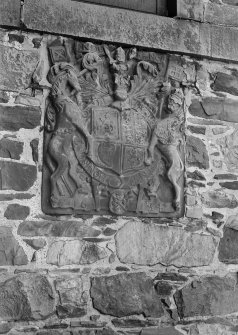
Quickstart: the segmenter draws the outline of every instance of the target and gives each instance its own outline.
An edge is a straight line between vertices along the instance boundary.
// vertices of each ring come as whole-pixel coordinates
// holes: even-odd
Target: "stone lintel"
[[[215,25],[208,23],[203,23],[196,21],[196,16],[191,20],[175,19],[151,14],[128,10],[75,1],[63,0],[25,0],[24,5],[24,12],[23,23],[26,30],[31,30],[78,37],[109,42],[131,45],[146,48],[151,48],[163,51],[193,55],[222,60],[238,62],[238,28]],[[6,25],[6,20],[0,13],[0,25]],[[9,3],[18,2],[15,0]],[[3,6],[1,1],[0,9]],[[7,4],[6,0],[2,2]]]
[[[21,0],[1,0],[0,3],[0,25],[5,26],[10,26],[19,27],[20,25],[20,16],[21,4]]]

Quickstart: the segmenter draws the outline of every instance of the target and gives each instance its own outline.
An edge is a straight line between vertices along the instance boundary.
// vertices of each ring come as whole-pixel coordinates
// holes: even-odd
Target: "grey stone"
[[[237,312],[238,306],[238,287],[235,279],[228,277],[207,276],[209,277],[202,277],[199,279],[194,281],[175,293],[174,297],[178,310],[179,316],[182,318],[188,317],[224,315],[232,313]]]
[[[161,1],[158,2],[163,4],[159,7],[159,11],[157,12],[156,4],[157,0],[129,0],[131,1],[119,0],[116,1],[112,0],[87,0],[87,2],[91,2],[91,3],[107,5],[108,6],[119,7],[132,10],[137,10],[143,12],[153,13],[155,14],[162,15],[166,10],[166,6],[165,2],[160,0]],[[79,0],[73,0],[76,1],[81,1]]]
[[[196,170],[192,172],[188,171],[187,172],[187,177],[195,180],[201,180],[205,181],[206,179],[202,173],[200,171]]]
[[[2,138],[0,141],[0,157],[7,158],[16,159],[14,160],[19,160],[21,155],[23,151],[23,148],[24,142],[12,141],[6,138]]]
[[[24,239],[25,244],[26,243],[34,249],[37,250],[39,250],[45,247],[46,243],[47,242],[43,239]]]
[[[92,227],[88,224],[83,223],[76,221],[25,221],[20,224],[18,230],[18,234],[21,235],[30,237],[37,236],[41,236],[64,237],[74,237],[83,238],[89,236],[95,237],[101,234],[101,230]]]
[[[238,122],[237,109],[237,102],[233,100],[229,99],[209,97],[205,97],[202,101],[198,101],[197,99],[193,99],[191,104],[189,108],[189,112],[194,116],[198,116],[207,119],[218,120],[230,122]],[[215,82],[214,88],[222,89],[218,85],[220,76],[218,77]],[[230,77],[229,74],[225,76]]]
[[[29,262],[28,261],[27,257],[23,249],[19,244],[15,238],[12,233],[11,228],[5,227],[0,227],[0,266],[9,265],[25,265]]]
[[[181,18],[192,19],[203,22],[204,20],[204,14],[205,4],[203,0],[201,1],[192,0],[188,1],[184,0],[179,0],[177,3],[177,16]]]
[[[46,277],[39,274],[31,274],[24,274],[11,278],[0,284],[1,288],[0,293],[0,321],[23,321],[35,319],[36,320],[50,316],[54,311],[54,293]]]
[[[118,318],[114,318],[116,319],[112,319],[112,323],[115,327],[120,328],[134,328],[151,327],[156,326],[158,325],[158,321],[154,320],[146,319],[132,318],[128,319]]]
[[[188,136],[187,138],[186,145],[186,150],[187,162],[189,166],[193,166],[198,167],[202,169],[208,169],[209,167],[209,157],[207,151],[206,146],[202,140],[198,138],[192,136]]]
[[[223,182],[219,183],[220,186],[224,188],[234,190],[238,190],[238,181],[235,181],[231,182]]]
[[[226,4],[233,6],[238,6],[238,0],[222,0],[223,3]]]
[[[135,314],[143,314],[144,316],[159,317],[163,315],[163,311],[162,304],[154,288],[152,279],[144,273],[123,273],[112,276],[98,277],[92,278],[91,285],[91,296],[93,300],[93,306],[102,313],[118,317],[128,316]]]
[[[219,246],[219,260],[222,262],[230,264],[238,264],[238,230],[235,230],[231,228],[225,227],[224,230],[223,236],[220,241]]]
[[[0,103],[8,103],[9,101],[9,97],[6,91],[0,91]]]
[[[237,180],[238,176],[233,174],[229,174],[228,173],[224,174],[218,174],[214,175],[214,179],[219,180],[225,180],[223,179],[228,180]]]
[[[39,139],[34,139],[30,142],[31,150],[32,148],[32,154],[33,160],[36,164],[38,162],[39,154],[38,156],[38,151]]]
[[[132,263],[140,265],[152,265],[160,263],[167,266],[172,265],[180,267],[185,266],[199,266],[208,265],[212,262],[216,247],[216,242],[211,236],[196,234],[192,234],[178,227],[166,227],[150,223],[145,223],[134,221],[128,221],[118,232],[115,237],[116,243],[117,255],[122,263]]]
[[[9,43],[15,42],[15,41],[21,44],[24,42],[25,36],[21,34],[9,33],[8,35],[9,39]]]
[[[107,255],[105,249],[95,244],[82,241],[78,240],[72,240],[68,241],[57,241],[50,244],[47,256],[47,264],[53,264],[59,266],[69,265],[76,264],[91,264],[96,262],[101,259],[105,258]]]
[[[165,280],[175,282],[185,282],[189,279],[188,278],[178,273],[170,272],[165,272],[163,273],[158,273],[154,279],[155,280]]]
[[[17,199],[21,200],[24,199],[31,199],[34,195],[26,193],[22,193],[8,194],[1,193],[0,196],[0,201],[9,201]]]
[[[57,313],[60,318],[64,318],[81,317],[87,314],[87,307],[88,295],[86,291],[85,284],[85,279],[81,276],[75,278],[64,277],[55,280],[55,288],[60,297],[59,302],[57,306]]]
[[[27,191],[28,190],[32,187],[35,181],[37,176],[37,172],[36,167],[31,165],[23,164],[12,162],[11,162],[4,161],[0,162],[0,190],[4,190]]]
[[[10,0],[1,0],[0,5],[0,25],[11,26],[16,27],[20,27],[20,11],[21,1],[19,0],[14,0],[8,1]]]
[[[224,160],[229,171],[235,173],[233,172],[238,172],[238,148],[237,144],[238,138],[238,129],[235,129],[234,132],[224,137],[218,139],[217,141],[224,156]]]
[[[202,194],[202,196],[201,200],[205,207],[210,208],[236,208],[238,205],[238,203],[236,197],[233,195],[228,194],[221,190],[217,190],[213,191],[208,191]]]
[[[200,134],[205,135],[206,133],[206,129],[207,128],[203,127],[189,126],[187,127],[189,131],[196,134]]]
[[[17,106],[5,106],[1,105],[0,108],[0,130],[11,131],[17,131],[22,128],[27,129],[33,129],[40,125],[41,112],[39,107]]]
[[[172,293],[173,287],[173,286],[168,283],[163,281],[158,281],[160,282],[156,283],[155,288],[157,292],[158,295],[164,297],[164,296],[168,296]]]
[[[229,6],[223,6],[219,4],[208,2],[206,5],[204,13],[204,21],[207,22],[214,24],[221,25],[236,27],[238,26],[237,15],[238,17],[238,8],[236,8]]]
[[[173,327],[169,327],[165,328],[146,328],[141,331],[140,335],[182,335],[182,333],[177,330]]]
[[[218,323],[216,324],[208,324],[205,322],[200,322],[196,324],[194,324],[190,327],[189,335],[216,335],[235,335],[236,330],[232,327],[228,325],[222,325]]]
[[[10,220],[24,220],[28,216],[30,212],[30,208],[28,206],[24,206],[17,204],[9,204],[4,214],[4,218],[5,217]]]
[[[230,75],[225,73],[219,72],[216,74],[216,78],[214,83],[212,86],[213,90],[218,91],[229,93],[236,96],[238,95],[238,76],[236,75]]]
[[[37,65],[39,61],[39,53],[36,49],[32,50],[20,50],[16,48],[1,45],[0,64],[0,70],[1,74],[0,81],[0,89],[4,90],[15,91],[24,91],[29,85],[31,81],[32,74]],[[17,111],[15,108],[15,114]]]

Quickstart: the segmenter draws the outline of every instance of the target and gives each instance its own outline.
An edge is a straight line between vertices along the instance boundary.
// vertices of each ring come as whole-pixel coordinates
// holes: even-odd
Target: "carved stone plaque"
[[[184,93],[180,84],[179,71],[170,65],[169,57],[153,52],[140,51],[133,48],[126,48],[110,45],[97,45],[90,42],[61,42],[57,40],[49,46],[51,66],[48,75],[48,81],[52,85],[46,108],[45,121],[42,206],[45,213],[52,214],[107,214],[149,217],[180,217],[183,213],[184,157],[183,153]]]

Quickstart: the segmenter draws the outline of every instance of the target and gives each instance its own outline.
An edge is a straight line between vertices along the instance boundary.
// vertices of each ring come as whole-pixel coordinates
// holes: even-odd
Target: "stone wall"
[[[238,258],[238,146],[238,64],[181,55],[170,55],[181,78],[181,83],[186,99],[185,197],[186,207],[184,218],[176,219],[144,219],[110,216],[52,216],[43,214],[41,207],[41,191],[44,117],[46,101],[51,86],[46,78],[49,68],[47,47],[56,37],[51,34],[1,28],[0,33],[0,165],[1,169],[0,200],[0,334],[19,335],[23,334],[36,335],[115,335],[119,334],[148,335],[216,335],[235,335],[238,331],[238,286],[237,282]],[[72,38],[60,37],[67,42]]]

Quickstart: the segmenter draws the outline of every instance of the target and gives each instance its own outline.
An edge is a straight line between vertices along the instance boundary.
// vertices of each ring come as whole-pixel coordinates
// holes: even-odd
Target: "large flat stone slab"
[[[0,3],[0,25],[10,26],[19,27],[20,25],[20,14],[21,0],[1,0]]]
[[[120,317],[136,314],[142,314],[146,316],[159,317],[164,314],[161,301],[154,288],[152,279],[142,272],[140,273],[125,273],[111,276],[101,277],[94,277],[91,281],[91,296],[93,300],[93,306],[98,310],[104,314],[108,314],[113,316]]]
[[[126,263],[134,263],[140,265],[153,265],[159,263],[166,265],[174,265],[180,267],[184,266],[188,267],[193,266],[201,266],[208,265],[212,262],[216,247],[216,242],[212,236],[196,234],[192,234],[180,228],[174,227],[165,227],[150,223],[150,224],[143,223],[139,221],[130,221],[123,226],[116,235],[116,244],[117,254],[121,262]]]
[[[199,55],[207,57],[237,61],[238,47],[238,29],[234,27],[219,26],[208,23],[202,23],[195,21],[181,20],[145,13],[118,8],[103,6],[87,3],[63,0],[25,0],[24,5],[24,15],[23,22],[26,29],[73,36],[105,41],[158,49],[165,51],[172,51],[186,54]]]
[[[175,293],[174,297],[178,310],[179,315],[181,318],[188,317],[207,316],[224,315],[232,313],[237,312],[238,308],[238,288],[236,280],[230,277],[208,276],[210,277],[202,277],[194,281]]]

